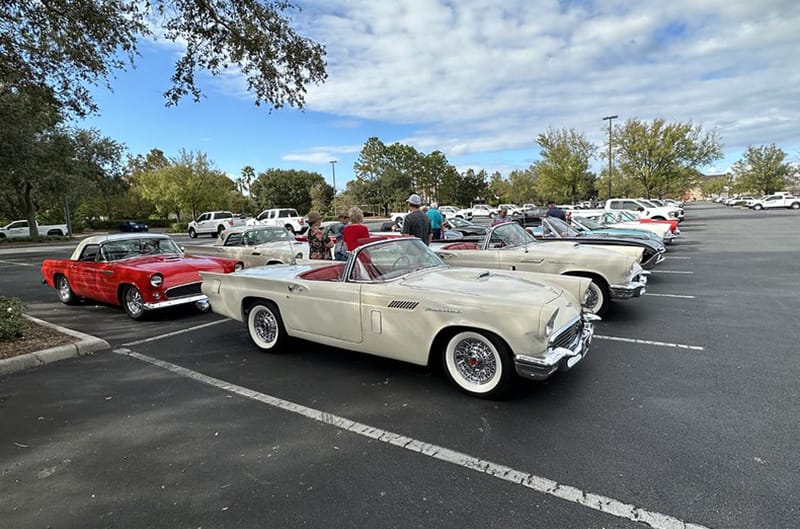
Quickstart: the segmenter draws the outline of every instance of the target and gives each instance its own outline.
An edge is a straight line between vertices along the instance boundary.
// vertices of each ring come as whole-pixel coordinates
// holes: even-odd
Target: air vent
[[[394,308],[406,310],[412,310],[418,306],[419,302],[413,301],[392,300],[388,305],[389,308]]]

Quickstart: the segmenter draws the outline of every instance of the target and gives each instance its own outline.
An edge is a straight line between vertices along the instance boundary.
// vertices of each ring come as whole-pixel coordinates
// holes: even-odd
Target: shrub
[[[7,298],[0,295],[0,341],[9,341],[21,337],[26,327],[25,321],[22,314],[24,306],[19,298]]]

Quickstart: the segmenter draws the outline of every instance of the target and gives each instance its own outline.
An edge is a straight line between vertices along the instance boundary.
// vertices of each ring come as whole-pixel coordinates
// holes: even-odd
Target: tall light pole
[[[608,188],[608,199],[611,200],[612,186],[613,157],[612,150],[612,121],[618,118],[618,114],[601,118],[604,120],[608,120],[609,142],[609,155]]]
[[[332,160],[328,162],[331,164],[332,172],[332,180],[334,192],[334,197],[336,193],[335,168],[335,164],[337,163],[337,160]]]

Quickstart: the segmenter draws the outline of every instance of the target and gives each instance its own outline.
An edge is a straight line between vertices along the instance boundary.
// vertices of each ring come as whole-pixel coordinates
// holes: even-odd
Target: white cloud
[[[600,117],[611,114],[648,120],[656,117],[702,124],[705,130],[717,130],[728,149],[741,149],[750,144],[775,143],[788,150],[800,144],[796,123],[800,122],[800,72],[795,65],[800,48],[800,5],[793,1],[740,2],[679,0],[668,2],[530,2],[522,0],[492,4],[477,0],[417,0],[399,3],[364,0],[333,0],[307,3],[301,16],[312,37],[328,46],[329,80],[322,86],[309,88],[307,108],[348,118],[414,125],[419,132],[404,140],[426,151],[438,149],[452,156],[509,149],[536,148],[535,137],[549,127],[577,129],[599,144],[604,141],[604,123]]]
[[[339,162],[340,155],[356,153],[361,150],[362,145],[347,145],[345,146],[320,146],[297,152],[293,152],[283,155],[281,160],[306,163],[311,164],[326,165],[333,161]]]

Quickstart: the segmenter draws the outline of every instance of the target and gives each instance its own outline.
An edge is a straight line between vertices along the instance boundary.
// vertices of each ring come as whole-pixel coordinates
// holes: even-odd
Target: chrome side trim
[[[152,303],[143,303],[143,308],[146,310],[155,310],[188,303],[199,302],[203,302],[208,303],[208,296],[201,294],[192,296]]]

